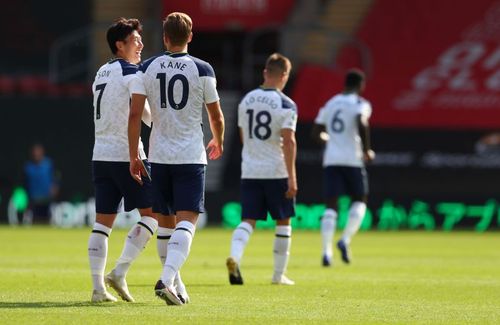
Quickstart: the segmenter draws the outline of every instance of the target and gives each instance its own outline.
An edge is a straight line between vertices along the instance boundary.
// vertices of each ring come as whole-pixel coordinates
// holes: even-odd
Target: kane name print
[[[165,62],[161,62],[160,64],[160,68],[163,69],[169,68],[173,69],[177,69],[183,71],[187,66],[187,64],[182,62],[168,62],[166,67],[165,65]]]

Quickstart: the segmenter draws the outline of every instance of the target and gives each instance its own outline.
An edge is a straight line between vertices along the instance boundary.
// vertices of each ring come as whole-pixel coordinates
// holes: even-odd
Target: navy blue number
[[[345,124],[343,120],[340,117],[341,110],[338,110],[334,115],[331,125],[331,128],[333,132],[339,133],[343,132],[345,128]]]
[[[180,110],[186,106],[188,98],[188,88],[189,86],[187,78],[184,75],[180,74],[176,74],[170,79],[168,87],[168,100],[171,107],[176,110]],[[173,91],[175,83],[177,80],[181,81],[182,87],[182,95],[181,99],[179,103],[175,103],[175,101],[173,95]]]
[[[270,137],[272,132],[269,126],[271,122],[271,114],[266,111],[261,111],[255,115],[255,120],[256,124],[255,128],[253,127],[254,113],[253,109],[249,109],[245,112],[249,115],[249,138],[252,139],[254,134],[259,140],[266,140]]]
[[[160,102],[161,108],[167,108],[167,96],[168,98],[168,105],[175,110],[181,110],[186,106],[188,98],[189,84],[187,78],[181,74],[177,74],[172,77],[168,82],[168,89],[166,89],[166,73],[158,73],[156,77],[160,82]],[[182,96],[179,102],[176,104],[174,97],[174,86],[177,81],[180,81],[182,85]]]
[[[100,119],[101,117],[101,111],[100,106],[103,93],[105,88],[107,84],[105,83],[103,84],[96,85],[96,91],[99,91],[98,98],[97,96],[96,111],[96,119]]]
[[[160,102],[161,108],[167,108],[165,91],[166,85],[166,73],[158,73],[156,77],[156,79],[159,79],[160,83]]]

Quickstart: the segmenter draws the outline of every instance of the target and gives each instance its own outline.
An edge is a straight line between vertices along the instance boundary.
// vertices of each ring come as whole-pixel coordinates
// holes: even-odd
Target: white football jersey
[[[372,109],[370,103],[356,94],[338,94],[329,100],[320,110],[318,115],[315,120],[316,124],[324,125],[329,136],[326,146],[323,158],[323,166],[339,165],[343,166],[360,167],[364,166],[362,148],[358,128],[358,115],[368,119],[371,115]]]
[[[242,129],[243,139],[241,178],[246,179],[268,179],[287,178],[288,174],[285,163],[282,147],[281,129],[290,129],[295,131],[297,120],[297,108],[294,102],[280,91],[273,89],[258,88],[246,94],[239,105],[238,112],[238,126]]]
[[[210,64],[197,58],[191,56],[186,53],[175,53],[165,52],[164,54],[148,59],[141,64],[140,71],[151,109],[153,125],[150,137],[149,161],[156,163],[169,164],[207,164],[203,135],[202,114],[205,104],[213,103],[220,100],[216,89],[216,80],[214,71]]]
[[[94,117],[95,133],[95,142],[93,152],[93,161],[116,161],[129,162],[128,136],[128,122],[131,94],[146,94],[141,79],[137,74],[138,66],[130,63],[122,59],[115,59],[103,65],[98,71],[92,86],[93,94]],[[146,158],[143,148],[143,144],[139,140],[139,151],[142,159]]]

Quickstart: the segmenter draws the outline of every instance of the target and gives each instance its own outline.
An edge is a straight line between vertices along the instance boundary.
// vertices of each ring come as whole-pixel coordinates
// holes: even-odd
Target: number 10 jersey
[[[138,75],[142,78],[150,106],[153,124],[150,137],[149,156],[149,161],[153,163],[170,164],[206,164],[207,160],[203,137],[202,112],[205,105],[216,102],[219,98],[216,88],[216,82],[214,70],[208,63],[184,53],[166,53],[149,59],[140,64]]]

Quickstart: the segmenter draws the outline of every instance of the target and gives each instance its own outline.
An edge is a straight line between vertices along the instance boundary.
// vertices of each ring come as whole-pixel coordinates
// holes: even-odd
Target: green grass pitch
[[[320,236],[318,232],[294,231],[288,276],[298,283],[293,287],[271,286],[273,233],[269,231],[256,231],[250,240],[243,262],[242,270],[245,286],[232,286],[228,284],[225,260],[228,255],[231,231],[211,228],[199,230],[195,235],[190,257],[181,271],[193,303],[185,306],[168,306],[154,296],[153,287],[160,274],[160,264],[156,255],[156,244],[154,238],[128,273],[129,288],[137,303],[90,304],[91,285],[87,259],[87,241],[90,229],[20,228],[0,227],[0,324],[145,324],[192,323],[208,324],[247,323],[289,324],[310,323],[375,324],[389,323],[500,324],[500,237],[498,232],[483,233],[463,232],[448,233],[438,232],[362,232],[355,237],[352,245],[354,261],[351,265],[343,265],[337,253],[333,268],[321,268],[320,263]],[[111,269],[121,250],[126,230],[114,230],[110,239],[107,271]]]

